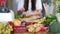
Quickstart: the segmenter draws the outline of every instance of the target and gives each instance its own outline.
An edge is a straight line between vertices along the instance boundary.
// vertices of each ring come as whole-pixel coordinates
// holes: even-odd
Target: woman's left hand
[[[33,14],[29,11],[26,12],[26,17],[28,17],[32,15]]]

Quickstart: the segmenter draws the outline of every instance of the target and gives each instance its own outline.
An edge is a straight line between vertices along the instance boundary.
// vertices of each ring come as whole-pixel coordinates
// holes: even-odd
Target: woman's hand
[[[30,12],[32,11],[27,11],[26,14],[27,17],[32,16],[40,16],[41,12],[41,10],[36,10],[38,11]]]
[[[32,15],[32,12],[28,11],[26,13],[26,17],[28,17]]]
[[[18,11],[17,13],[19,14],[22,14],[23,10],[24,11],[26,10],[23,8],[19,10]]]

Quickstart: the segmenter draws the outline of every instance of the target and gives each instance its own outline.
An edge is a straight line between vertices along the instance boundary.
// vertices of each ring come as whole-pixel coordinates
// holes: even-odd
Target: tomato
[[[11,27],[13,27],[14,26],[13,22],[10,21],[8,22]]]

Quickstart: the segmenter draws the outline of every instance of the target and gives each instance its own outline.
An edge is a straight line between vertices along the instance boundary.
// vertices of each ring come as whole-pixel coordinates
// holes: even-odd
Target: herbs
[[[17,19],[21,18],[25,18],[26,16],[27,15],[23,15],[15,14],[15,18]]]
[[[20,16],[19,14],[15,14],[15,18],[17,19],[21,17]]]
[[[59,12],[60,14],[60,5],[59,3],[57,8],[56,10],[58,14]]]
[[[60,0],[56,0],[57,3],[60,3]]]
[[[56,0],[57,6],[56,4],[57,7],[56,12],[59,13],[60,13],[60,0]]]
[[[49,23],[56,19],[56,16],[51,14],[47,16],[46,15],[46,19],[44,23],[45,24],[51,24]]]

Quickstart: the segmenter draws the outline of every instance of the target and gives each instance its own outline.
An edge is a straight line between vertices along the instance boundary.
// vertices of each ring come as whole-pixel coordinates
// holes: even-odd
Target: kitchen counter
[[[24,33],[13,33],[16,34],[46,34],[46,32],[40,32],[34,33],[26,32]]]
[[[13,33],[16,34],[46,34],[46,32],[40,32],[34,33],[26,32],[24,33]],[[53,32],[49,32],[49,34],[55,34]]]

